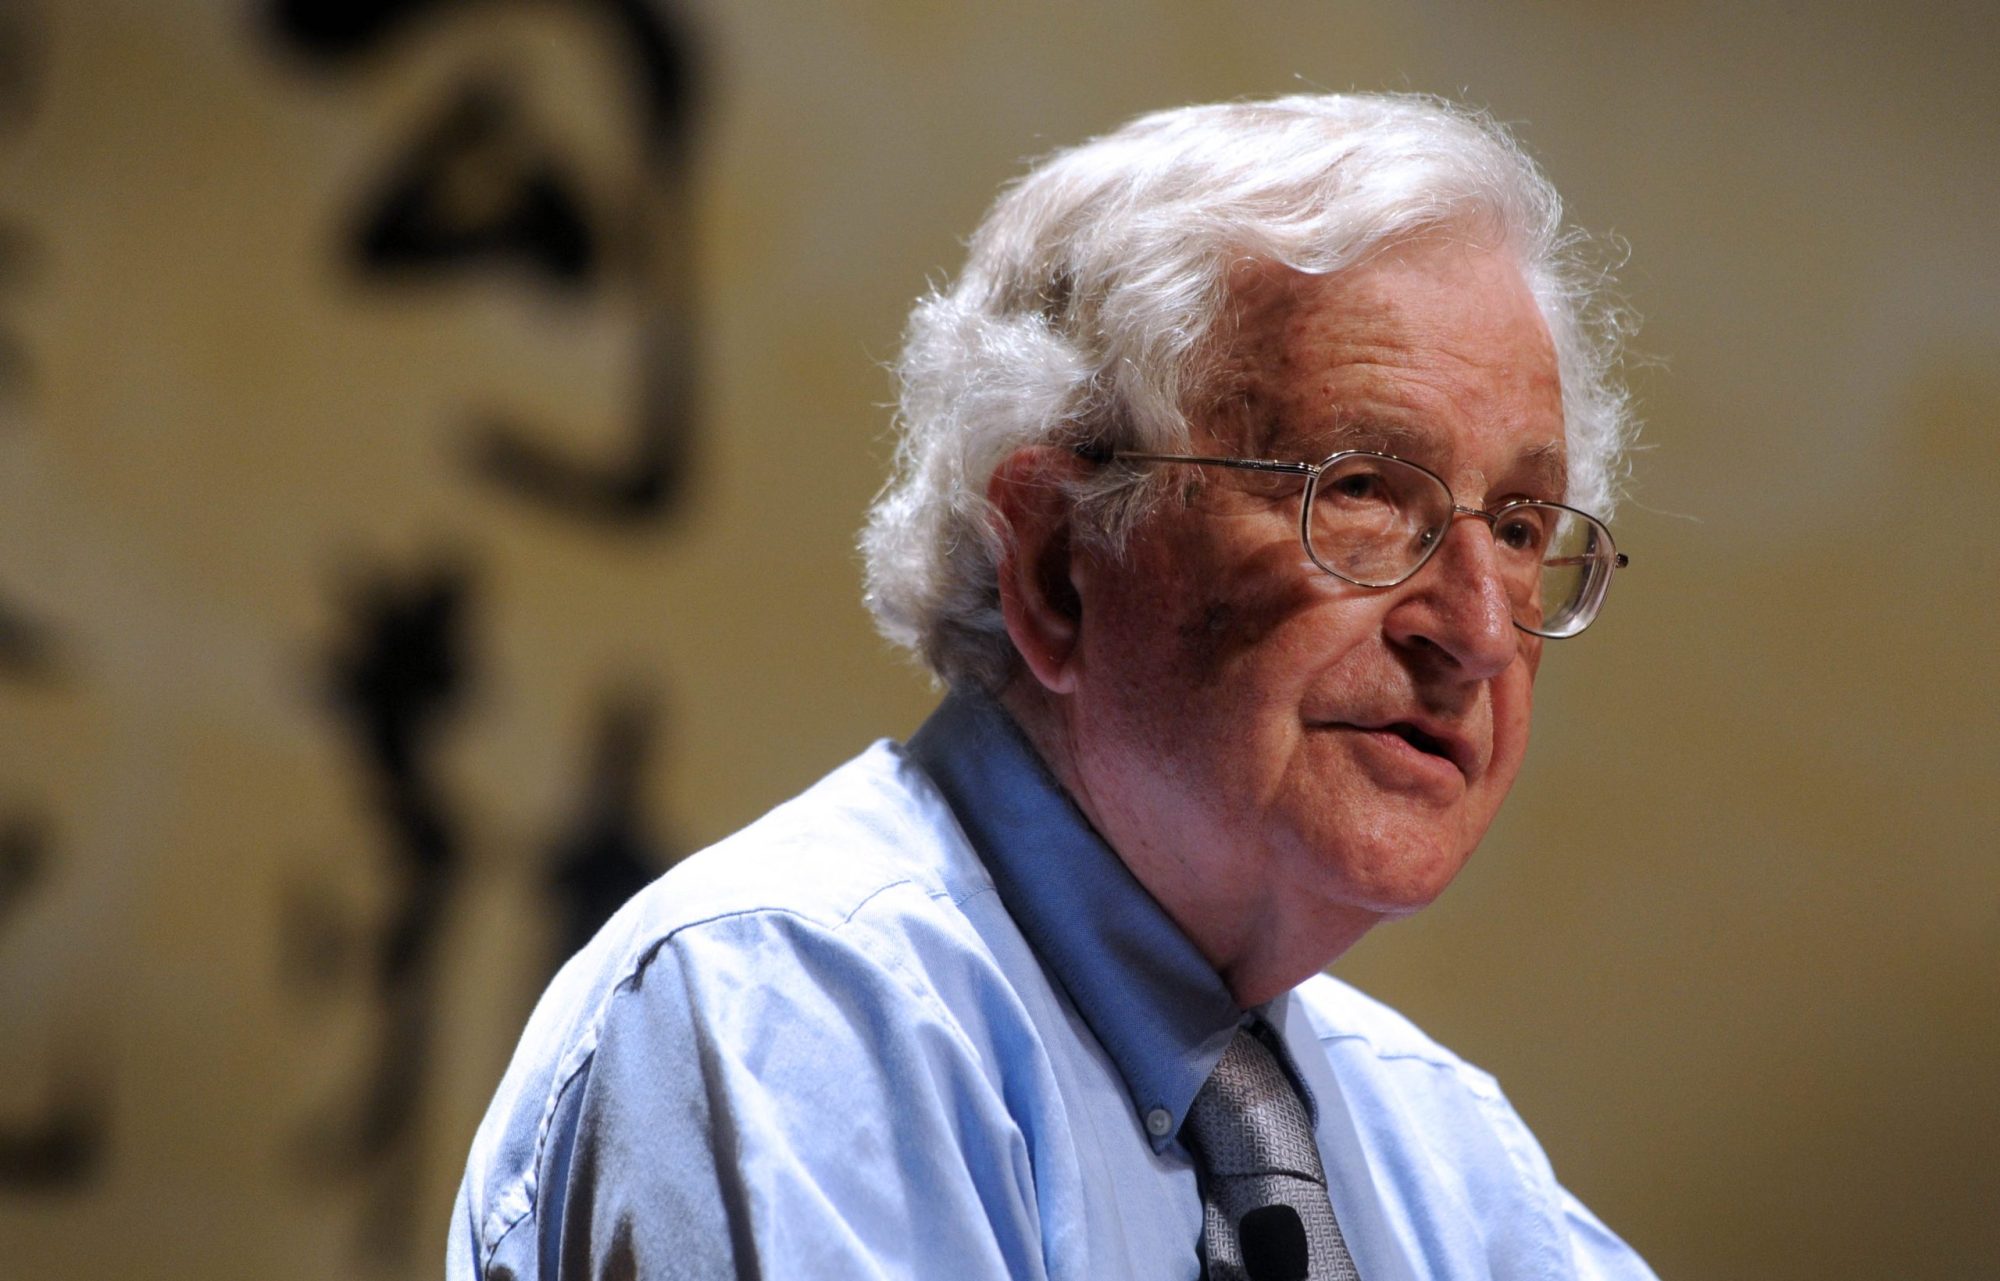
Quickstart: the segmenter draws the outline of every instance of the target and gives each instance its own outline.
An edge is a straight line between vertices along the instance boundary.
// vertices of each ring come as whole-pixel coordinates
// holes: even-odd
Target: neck
[[[1281,995],[1332,963],[1383,918],[1379,913],[1346,905],[1311,902],[1234,860],[1200,856],[1204,839],[1199,833],[1159,832],[1144,813],[1132,812],[1119,798],[1093,788],[1086,755],[1079,748],[1066,700],[1023,675],[1001,690],[998,699],[1054,777],[1093,828],[1220,975],[1239,1006],[1249,1009]]]

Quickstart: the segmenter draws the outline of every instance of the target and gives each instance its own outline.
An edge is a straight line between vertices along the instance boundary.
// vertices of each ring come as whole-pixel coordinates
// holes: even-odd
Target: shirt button
[[[1156,1138],[1163,1138],[1170,1134],[1173,1128],[1173,1120],[1171,1115],[1166,1109],[1157,1107],[1146,1113],[1145,1122],[1147,1131]]]

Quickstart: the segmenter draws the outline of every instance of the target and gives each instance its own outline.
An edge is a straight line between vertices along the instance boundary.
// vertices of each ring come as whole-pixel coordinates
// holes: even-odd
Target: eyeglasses
[[[1516,627],[1545,638],[1566,638],[1582,632],[1600,612],[1614,570],[1628,565],[1628,557],[1616,551],[1609,528],[1589,514],[1557,503],[1513,499],[1487,511],[1458,505],[1444,480],[1423,466],[1388,455],[1365,451],[1339,451],[1319,463],[1160,454],[1112,450],[1101,459],[1140,463],[1173,463],[1305,476],[1299,531],[1308,558],[1323,571],[1357,586],[1380,589],[1396,586],[1414,576],[1440,548],[1453,520],[1460,514],[1477,518],[1490,525]]]

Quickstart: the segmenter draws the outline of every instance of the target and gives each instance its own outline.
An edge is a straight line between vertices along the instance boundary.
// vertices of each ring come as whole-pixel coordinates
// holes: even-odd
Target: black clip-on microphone
[[[1256,1208],[1245,1214],[1239,1224],[1238,1235],[1246,1273],[1250,1281],[1305,1281],[1309,1274],[1309,1251],[1305,1231],[1297,1211],[1288,1205],[1276,1204]]]

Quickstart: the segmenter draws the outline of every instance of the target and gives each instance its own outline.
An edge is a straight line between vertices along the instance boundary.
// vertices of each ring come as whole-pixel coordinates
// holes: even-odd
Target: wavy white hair
[[[1004,536],[984,493],[993,470],[1020,447],[1044,443],[1176,452],[1188,447],[1190,407],[1199,405],[1226,346],[1231,268],[1249,259],[1313,274],[1337,273],[1389,245],[1447,227],[1513,253],[1543,313],[1556,351],[1566,423],[1569,503],[1609,517],[1633,426],[1616,370],[1625,320],[1583,235],[1563,226],[1559,196],[1510,135],[1487,116],[1431,98],[1401,95],[1302,95],[1267,101],[1195,106],[1146,115],[1107,135],[1052,155],[1004,191],[971,241],[966,265],[955,282],[917,302],[898,364],[901,439],[895,474],[876,501],[863,534],[867,603],[884,636],[916,652],[943,681],[999,687],[1017,663],[998,608],[997,569]],[[1101,467],[1072,494],[1082,533],[1115,548],[1161,490],[1156,474]]]

